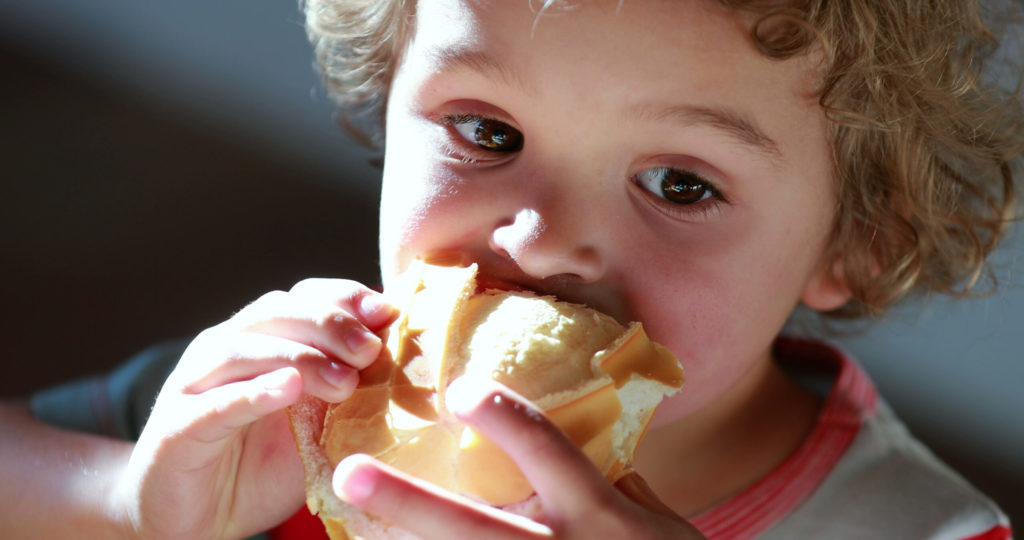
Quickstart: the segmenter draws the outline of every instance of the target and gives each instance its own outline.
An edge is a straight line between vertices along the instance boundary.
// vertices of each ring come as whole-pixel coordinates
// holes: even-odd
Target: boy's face
[[[677,353],[687,372],[688,385],[664,412],[677,418],[718,397],[758,360],[768,359],[771,342],[798,301],[825,308],[845,299],[822,256],[834,215],[835,197],[824,115],[817,104],[815,73],[809,57],[779,62],[760,55],[749,38],[749,22],[711,2],[678,0],[582,1],[538,15],[527,0],[422,0],[417,7],[416,27],[396,73],[389,99],[380,247],[385,284],[419,255],[438,251],[458,251],[480,264],[483,274],[591,305],[622,320],[640,320],[652,337]]]

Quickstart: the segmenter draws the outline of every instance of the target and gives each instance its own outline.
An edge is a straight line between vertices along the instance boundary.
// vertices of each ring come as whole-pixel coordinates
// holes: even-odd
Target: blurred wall
[[[333,120],[331,105],[321,92],[296,5],[268,0],[153,2],[56,0],[42,3],[0,1],[0,59],[2,63],[0,152],[5,177],[0,186],[0,221],[5,232],[0,247],[6,373],[0,384],[3,395],[14,395],[68,376],[105,369],[155,341],[189,336],[221,320],[268,290],[287,287],[307,276],[347,277],[377,283],[377,171],[368,164],[372,154],[351,142]]]
[[[375,183],[350,187],[334,172],[209,133],[202,125],[208,120],[154,106],[147,100],[70,76],[52,63],[15,53],[0,42],[0,65],[5,83],[0,89],[0,146],[5,180],[0,186],[0,265],[5,377],[0,378],[1,395],[15,395],[69,376],[105,369],[156,341],[189,336],[224,319],[267,290],[287,288],[301,278],[311,276],[353,277],[371,284],[377,282]]]
[[[0,184],[0,223],[5,231],[0,248],[4,365],[2,396],[18,395],[69,376],[104,369],[154,341],[189,336],[221,320],[262,293],[313,275],[376,281],[376,172],[368,164],[370,154],[356,147],[332,121],[331,109],[312,70],[312,58],[294,3],[265,0],[184,0],[158,3],[121,0],[51,0],[47,2],[0,1],[0,119],[0,147],[5,180]],[[933,299],[908,305],[861,333],[839,339],[864,362],[888,400],[920,437],[982,488],[994,495],[1019,523],[1024,523],[1024,504],[1017,495],[1024,482],[1024,423],[1017,418],[1024,404],[1024,286],[1024,232],[1019,224],[996,263],[1001,289],[996,296],[961,302]]]

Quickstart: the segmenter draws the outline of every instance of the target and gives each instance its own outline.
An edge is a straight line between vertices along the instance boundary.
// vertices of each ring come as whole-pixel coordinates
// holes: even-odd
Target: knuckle
[[[288,292],[281,290],[272,290],[261,295],[257,300],[250,304],[250,306],[257,305],[265,305],[263,304],[275,305],[279,304],[285,300],[289,296]]]
[[[333,278],[306,278],[298,282],[291,288],[290,292],[302,294],[309,293],[328,294],[332,291],[337,295],[344,297],[350,297],[357,293],[363,286],[355,281],[347,279]]]
[[[197,334],[189,344],[183,354],[182,358],[185,359],[190,358],[195,355],[197,351],[208,348],[210,344],[216,342],[216,337],[219,332],[219,326],[215,326],[204,329]]]
[[[323,352],[318,349],[311,347],[303,347],[300,349],[290,352],[288,360],[293,364],[300,366],[309,366],[318,365],[329,360],[329,357]]]
[[[280,290],[274,290],[265,293],[235,313],[227,322],[236,324],[241,321],[260,317],[259,314],[275,307],[278,307],[284,304],[289,296],[287,292]]]
[[[564,449],[563,435],[554,426],[545,421],[535,421],[530,423],[533,427],[523,432],[522,439],[523,453],[527,455],[548,455],[554,452],[562,452]]]
[[[193,364],[208,365],[211,358],[218,358],[225,357],[229,361],[234,360],[239,353],[229,346],[235,333],[219,325],[205,329],[198,334],[188,346],[181,357],[179,364]]]
[[[336,308],[321,311],[312,316],[312,321],[318,330],[334,332],[344,332],[349,330],[358,324],[358,323],[351,314],[344,310]]]
[[[293,294],[318,288],[325,280],[321,278],[305,278],[295,283],[290,290]]]
[[[168,379],[172,381],[188,381],[199,377],[204,365],[208,364],[206,360],[217,345],[221,332],[220,328],[215,326],[203,330],[197,334],[184,350]]]
[[[562,451],[569,447],[575,448],[562,431],[541,412],[530,407],[514,402],[511,407],[521,419],[521,423],[525,427],[524,432],[525,437],[524,442],[528,446],[527,450],[539,452]]]

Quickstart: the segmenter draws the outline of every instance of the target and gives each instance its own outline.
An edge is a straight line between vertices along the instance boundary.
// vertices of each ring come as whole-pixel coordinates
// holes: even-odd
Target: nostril
[[[587,283],[598,281],[603,275],[605,270],[604,266],[604,262],[597,249],[591,246],[581,246],[571,252],[566,263],[567,267],[573,269],[569,273],[574,276],[580,281]]]
[[[505,219],[495,225],[487,241],[491,250],[516,266],[524,273],[535,279],[543,279],[560,275],[573,276],[576,281],[591,282],[599,280],[604,272],[604,263],[599,252],[579,235],[577,227],[550,227],[536,210],[522,209],[512,219]]]
[[[499,221],[494,225],[494,229],[496,229],[509,226],[515,223],[515,217],[508,217]]]
[[[508,260],[513,260],[511,253],[497,242],[493,234],[492,234],[490,238],[488,243],[491,250],[504,258]]]
[[[492,250],[513,261],[519,263],[520,255],[528,249],[531,244],[535,243],[546,227],[540,215],[536,210],[528,209],[522,209],[513,216],[498,221],[494,226],[489,238],[489,244]]]

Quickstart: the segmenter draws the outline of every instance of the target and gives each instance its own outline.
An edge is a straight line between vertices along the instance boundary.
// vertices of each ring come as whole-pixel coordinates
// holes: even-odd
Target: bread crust
[[[308,509],[321,518],[331,539],[366,538],[413,538],[404,531],[383,522],[336,498],[331,487],[332,471],[345,456],[364,452],[418,477],[492,505],[518,511],[531,507],[532,488],[512,461],[495,443],[459,422],[444,406],[444,389],[459,376],[491,377],[529,398],[585,452],[611,483],[624,475],[659,401],[682,386],[682,369],[670,351],[650,341],[639,323],[624,325],[589,308],[522,291],[476,290],[476,266],[440,266],[419,262],[388,295],[402,314],[384,334],[387,346],[373,365],[362,372],[360,385],[350,399],[333,405],[306,394],[287,411],[305,472]]]

